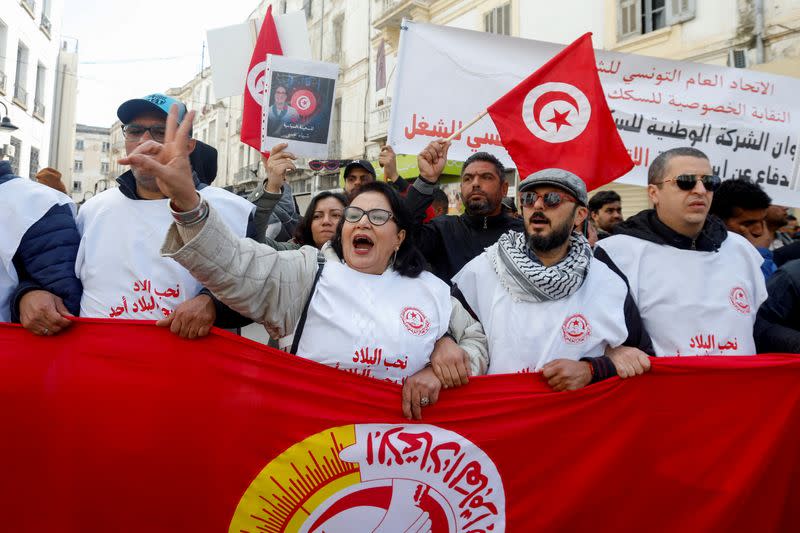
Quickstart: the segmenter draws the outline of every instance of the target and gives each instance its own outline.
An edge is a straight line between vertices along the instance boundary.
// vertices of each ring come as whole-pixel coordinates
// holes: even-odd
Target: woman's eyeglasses
[[[662,183],[674,181],[680,190],[689,191],[695,188],[697,181],[701,181],[706,191],[713,192],[718,189],[722,182],[720,176],[710,175],[697,176],[689,174],[684,174],[671,178],[663,180]]]
[[[343,215],[346,222],[355,223],[359,222],[366,213],[369,222],[377,226],[385,225],[386,223],[395,216],[389,211],[382,209],[373,209],[366,211],[358,207],[353,206],[349,206],[344,209]]]
[[[565,201],[576,203],[577,201],[575,197],[569,194],[555,191],[543,193],[542,195],[536,192],[524,192],[520,193],[520,201],[523,206],[529,207],[534,205],[537,200],[541,197],[546,208],[552,208],[556,207]]]

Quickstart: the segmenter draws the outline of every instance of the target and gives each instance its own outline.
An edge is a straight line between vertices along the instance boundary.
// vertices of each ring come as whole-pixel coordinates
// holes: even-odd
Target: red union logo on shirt
[[[743,314],[749,314],[751,309],[747,292],[741,287],[735,287],[731,290],[729,299],[731,304],[735,310]]]
[[[570,344],[582,344],[591,333],[591,328],[587,319],[581,314],[573,314],[564,321],[562,325],[562,334],[565,341]]]
[[[421,336],[426,334],[430,327],[430,323],[426,316],[419,309],[412,307],[405,307],[401,313],[401,319],[403,324],[410,333],[417,336]]]
[[[570,141],[579,136],[585,129],[591,116],[591,106],[585,94],[574,86],[569,84],[557,82],[549,82],[537,86],[528,93],[523,103],[522,118],[530,132],[538,138],[549,143],[560,143]]]

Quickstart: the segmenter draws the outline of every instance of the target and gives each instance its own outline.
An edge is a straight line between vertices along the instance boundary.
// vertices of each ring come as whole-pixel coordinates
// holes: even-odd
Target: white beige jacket
[[[279,251],[246,238],[239,238],[229,230],[215,210],[210,208],[209,216],[205,221],[193,226],[171,225],[161,250],[163,256],[172,258],[189,270],[198,281],[224,303],[239,313],[259,323],[275,326],[284,334],[293,332],[310,293],[318,266],[318,249],[306,245],[298,250]],[[481,324],[470,315],[457,300],[453,298],[449,332],[469,356],[473,375],[485,374],[488,366],[488,343]],[[333,248],[327,245],[322,250],[326,261],[340,261]]]

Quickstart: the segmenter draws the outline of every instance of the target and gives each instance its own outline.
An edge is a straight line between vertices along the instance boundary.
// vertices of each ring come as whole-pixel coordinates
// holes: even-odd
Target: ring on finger
[[[48,335],[49,331],[49,328],[45,327],[42,332],[43,335]]]
[[[420,406],[423,407],[428,406],[430,402],[428,397],[422,397],[420,400]]]

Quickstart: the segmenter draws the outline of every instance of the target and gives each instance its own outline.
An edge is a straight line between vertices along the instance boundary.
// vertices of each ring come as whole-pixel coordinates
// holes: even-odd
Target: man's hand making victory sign
[[[164,195],[171,199],[173,210],[181,212],[189,211],[198,206],[200,198],[195,189],[189,157],[189,133],[195,115],[195,111],[189,111],[180,125],[177,124],[178,108],[173,104],[168,113],[165,136],[163,144],[151,140],[141,144],[128,156],[119,160],[120,164],[129,165],[144,173],[155,177],[159,188]]]

